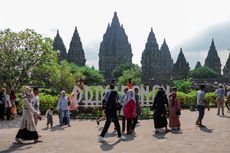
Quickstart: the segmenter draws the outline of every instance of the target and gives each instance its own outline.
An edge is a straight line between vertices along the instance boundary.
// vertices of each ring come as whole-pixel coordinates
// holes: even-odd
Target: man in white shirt
[[[216,99],[218,109],[217,114],[218,115],[220,115],[220,108],[222,110],[222,114],[224,117],[224,101],[225,91],[223,85],[220,84],[218,88],[217,90],[216,88],[216,92],[215,90],[217,98]]]
[[[197,125],[201,127],[205,127],[202,123],[203,118],[205,113],[205,107],[207,107],[209,111],[209,107],[206,101],[205,96],[205,85],[201,85],[200,88],[200,89],[197,94],[197,109],[199,113],[198,118],[196,122],[196,126]]]

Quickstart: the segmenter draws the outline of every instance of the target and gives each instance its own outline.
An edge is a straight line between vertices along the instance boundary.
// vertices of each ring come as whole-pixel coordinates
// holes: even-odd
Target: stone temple
[[[146,42],[144,51],[142,53],[142,57],[141,61],[142,67],[142,81],[145,85],[149,85],[151,86],[155,84],[165,84],[170,82],[171,77],[173,65],[173,61],[167,44],[165,40],[164,41],[161,47],[161,49],[159,49],[152,27],[148,37],[147,42]]]
[[[85,66],[86,61],[85,56],[85,55],[80,38],[77,28],[75,26],[75,28],[72,38],[68,52],[67,59],[68,62],[73,63],[80,66]]]
[[[186,59],[183,53],[182,49],[181,47],[176,63],[174,64],[173,71],[173,80],[179,80],[186,79],[188,78],[190,69],[189,64],[186,60]]]
[[[210,68],[219,74],[220,77],[221,75],[221,62],[216,49],[213,38],[211,44],[209,51],[208,50],[208,54],[205,60],[205,66],[209,67]]]
[[[229,56],[223,70],[223,78],[227,80],[225,81],[230,81],[230,53]]]
[[[116,12],[115,11],[112,21],[111,26],[109,23],[105,33],[103,36],[103,40],[100,45],[99,54],[99,69],[102,73],[107,81],[107,82],[111,80],[112,76],[112,72],[118,65],[123,64],[131,64],[132,62],[132,56],[133,56],[132,52],[131,45],[128,40],[128,38],[123,27],[123,25],[120,25],[120,23]]]
[[[58,55],[59,53],[58,58],[58,60],[59,64],[62,60],[66,60],[67,56],[66,48],[61,37],[59,33],[59,30],[57,30],[57,33],[54,39],[53,46],[53,48],[54,50],[59,52]]]
[[[196,64],[195,69],[197,69],[203,66],[201,64],[199,60]]]

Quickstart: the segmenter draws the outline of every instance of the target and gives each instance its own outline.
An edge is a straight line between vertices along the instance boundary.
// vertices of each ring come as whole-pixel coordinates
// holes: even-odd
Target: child
[[[47,109],[46,115],[47,121],[47,129],[49,126],[50,123],[51,125],[51,129],[53,125],[53,107],[50,107],[48,111]]]

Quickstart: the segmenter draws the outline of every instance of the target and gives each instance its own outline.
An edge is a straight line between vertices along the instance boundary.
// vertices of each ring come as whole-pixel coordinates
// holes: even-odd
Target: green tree
[[[105,82],[105,80],[103,76],[100,72],[99,70],[95,70],[94,68],[91,68],[87,66],[81,66],[83,67],[78,67],[79,72],[81,72],[85,77],[85,84],[88,85],[103,85]]]
[[[50,78],[50,83],[51,89],[55,91],[56,92],[61,92],[59,91],[64,90],[68,92],[71,92],[73,88],[76,83],[76,79],[77,80],[81,78],[84,78],[83,74],[79,72],[75,71],[72,71],[72,64],[68,63],[68,62],[64,60],[62,61],[61,61],[60,65],[56,63],[57,64],[54,64],[52,68],[53,70],[51,74],[49,80]]]
[[[189,80],[175,80],[174,79],[173,84],[177,89],[177,90],[185,93],[189,93],[191,89],[192,82]]]
[[[85,80],[85,84],[89,86],[92,85],[101,85],[105,83],[104,79],[102,75],[99,71],[94,69],[87,66],[84,66],[82,67],[72,63],[68,63],[68,62],[64,60],[65,61],[61,61],[60,65],[58,64],[53,65],[53,70],[50,77],[50,81],[51,87],[55,92],[59,92],[61,90],[66,90],[67,92],[71,92],[74,86],[78,80],[83,79]]]
[[[118,84],[121,85],[126,85],[128,79],[131,78],[133,83],[136,85],[140,85],[141,83],[141,68],[137,66],[135,66],[135,67],[124,71],[122,74],[123,75],[119,77],[118,80]]]
[[[200,79],[214,78],[218,78],[218,73],[206,66],[202,66],[204,67],[200,67],[195,69],[191,71],[190,72],[190,77]]]
[[[28,29],[18,32],[13,32],[9,29],[0,32],[0,77],[4,87],[9,88],[7,87],[12,87],[16,90],[20,88],[20,87],[24,85],[28,85],[31,80],[36,79],[32,77],[33,73],[36,68],[38,72],[38,67],[43,66],[49,63],[55,62],[57,56],[52,47],[52,41],[50,38],[46,38],[32,30]]]
[[[130,64],[122,64],[120,65],[119,65],[114,69],[112,73],[113,77],[118,78],[121,76],[122,76],[122,74],[124,71],[132,68],[132,65]]]

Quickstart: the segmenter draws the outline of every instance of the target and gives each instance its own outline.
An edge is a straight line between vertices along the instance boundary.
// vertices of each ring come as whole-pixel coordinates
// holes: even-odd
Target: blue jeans
[[[199,113],[198,120],[201,121],[202,121],[203,118],[205,113],[205,106],[199,105],[197,105],[197,109]]]
[[[67,124],[70,125],[70,119],[69,110],[61,110],[60,113],[60,124],[63,125],[63,118],[66,117],[67,119]]]

